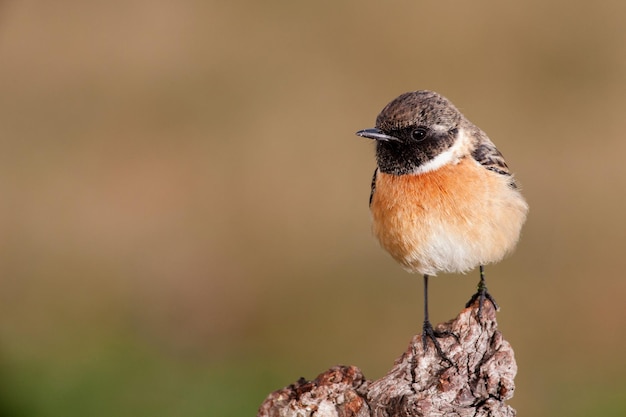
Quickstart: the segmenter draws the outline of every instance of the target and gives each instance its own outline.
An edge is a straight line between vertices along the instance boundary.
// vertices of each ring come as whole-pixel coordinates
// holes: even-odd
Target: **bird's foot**
[[[497,312],[499,310],[499,306],[495,300],[488,291],[486,285],[479,285],[478,290],[470,299],[466,304],[466,308],[471,306],[478,298],[479,304],[477,316],[480,321],[482,319],[482,315],[483,305],[487,299],[494,307]]]
[[[439,342],[437,338],[453,336],[456,340],[458,344],[459,340],[458,336],[452,332],[448,331],[437,331],[433,328],[431,322],[425,319],[423,326],[422,341],[425,352],[428,347],[428,340],[431,340],[437,352],[441,358],[451,366],[455,366],[454,362],[448,358],[448,357],[443,351]]]

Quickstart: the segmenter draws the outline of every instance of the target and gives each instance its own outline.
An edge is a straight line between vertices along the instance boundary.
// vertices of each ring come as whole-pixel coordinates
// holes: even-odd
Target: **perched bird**
[[[449,362],[436,338],[443,336],[434,330],[428,316],[428,278],[439,273],[464,273],[476,267],[480,267],[480,280],[477,293],[469,300],[468,306],[479,298],[479,317],[486,299],[498,307],[486,288],[483,266],[500,260],[514,249],[527,214],[528,207],[502,155],[484,132],[472,123],[447,99],[436,92],[423,90],[402,94],[385,106],[377,117],[375,128],[360,130],[356,134],[376,141],[376,156],[377,166],[371,184],[370,205],[373,221],[373,231],[383,248],[408,271],[424,274],[424,320],[422,337],[425,349],[430,338],[440,355]]]

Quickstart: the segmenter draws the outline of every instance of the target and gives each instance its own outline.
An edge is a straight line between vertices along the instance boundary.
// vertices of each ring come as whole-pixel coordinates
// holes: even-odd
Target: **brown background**
[[[523,416],[616,416],[626,414],[626,307],[625,252],[626,2],[615,1],[307,1],[144,1],[80,2],[0,2],[0,414],[62,416],[252,416],[266,394],[303,376],[309,378],[338,363],[358,365],[370,379],[380,377],[421,328],[421,280],[404,272],[379,248],[370,232],[367,198],[374,164],[372,143],[353,135],[356,130],[372,126],[379,109],[401,92],[428,87],[447,96],[498,145],[521,183],[532,210],[516,255],[487,269],[490,289],[500,303],[499,326],[516,351],[519,368],[514,406]],[[477,272],[466,276],[443,276],[432,281],[432,321],[444,321],[455,316],[476,286]]]

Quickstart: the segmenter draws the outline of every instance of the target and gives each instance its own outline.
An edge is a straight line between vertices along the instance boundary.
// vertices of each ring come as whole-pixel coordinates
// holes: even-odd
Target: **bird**
[[[484,302],[489,300],[498,310],[498,305],[487,289],[483,265],[497,262],[513,251],[517,243],[528,212],[528,205],[502,154],[484,132],[465,117],[450,100],[434,91],[419,90],[402,94],[387,104],[377,116],[375,127],[357,131],[355,135],[375,141],[376,167],[372,180],[369,202],[373,233],[383,248],[408,272],[422,274],[424,290],[424,317],[422,337],[424,351],[430,339],[441,357],[452,364],[442,350],[437,337],[448,336],[434,330],[429,318],[428,299],[428,278],[441,273],[465,273],[479,266],[480,278],[477,291],[466,305],[467,308],[478,299],[479,306],[477,314],[480,319]]]

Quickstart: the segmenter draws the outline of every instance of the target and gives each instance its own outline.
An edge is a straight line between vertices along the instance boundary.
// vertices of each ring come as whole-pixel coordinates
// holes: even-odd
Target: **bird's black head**
[[[421,90],[403,94],[387,104],[377,117],[376,128],[358,131],[356,135],[376,140],[376,156],[379,169],[384,173],[400,175],[418,172],[421,167],[451,147],[456,141],[460,126],[465,118],[452,103],[444,97],[432,91]]]

